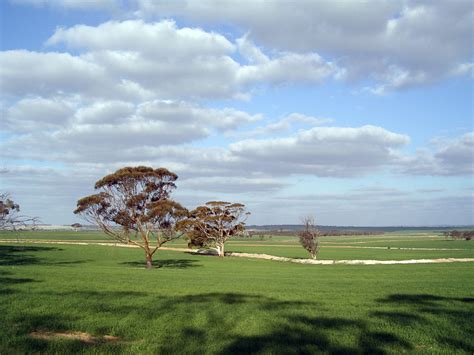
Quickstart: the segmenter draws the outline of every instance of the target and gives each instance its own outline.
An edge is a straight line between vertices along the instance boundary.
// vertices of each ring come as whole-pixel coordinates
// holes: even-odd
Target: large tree
[[[184,207],[170,198],[171,193],[176,187],[175,182],[178,178],[176,174],[164,168],[154,169],[150,167],[138,166],[140,167],[126,167],[118,170],[114,173],[106,176],[96,182],[95,187],[100,192],[80,199],[77,203],[77,207],[74,213],[79,214],[86,220],[99,226],[107,235],[120,242],[135,245],[143,249],[145,253],[147,268],[152,268],[152,259],[156,251],[165,243],[181,236],[176,229],[177,222],[186,217],[188,212]]]
[[[224,244],[229,238],[244,235],[245,231],[245,221],[250,213],[246,212],[244,204],[217,201],[209,201],[204,206],[200,206],[190,212],[189,217],[180,223],[183,230],[187,231],[190,241],[189,246],[210,246],[215,247],[219,256],[224,256]]]
[[[19,228],[25,228],[29,226],[33,226],[40,220],[36,217],[32,217],[26,216],[20,214],[20,205],[12,200],[8,193],[0,193],[0,230],[15,230]]]

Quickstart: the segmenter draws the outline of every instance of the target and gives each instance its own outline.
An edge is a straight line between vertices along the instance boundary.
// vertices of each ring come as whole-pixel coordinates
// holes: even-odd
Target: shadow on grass
[[[11,287],[13,287],[17,285],[20,285],[28,283],[36,282],[40,282],[40,281],[30,278],[25,278],[11,277],[12,273],[8,271],[0,271],[0,297],[4,295],[10,295],[18,292],[19,291]]]
[[[377,353],[410,351],[414,348],[408,341],[393,333],[378,330],[372,331],[369,321],[339,317],[308,316],[306,311],[320,307],[317,302],[282,300],[260,295],[241,293],[207,293],[184,295],[166,296],[134,291],[110,291],[82,290],[75,292],[39,292],[40,299],[47,299],[54,303],[66,299],[73,303],[80,304],[80,309],[62,314],[58,307],[51,309],[51,314],[36,315],[33,310],[13,320],[14,327],[10,329],[8,339],[17,340],[7,343],[11,350],[25,352],[37,351],[44,352],[56,352],[66,349],[63,341],[57,339],[45,340],[31,339],[28,334],[38,331],[56,332],[61,331],[88,331],[83,327],[88,321],[95,330],[93,336],[115,335],[125,342],[115,345],[114,351],[132,352],[133,344],[143,344],[145,352],[164,353],[299,353]],[[75,342],[74,351],[103,351],[108,344],[82,344]],[[354,339],[345,342],[339,340],[348,334]],[[137,332],[130,332],[131,327],[136,328],[138,323],[142,329]],[[151,325],[153,332],[146,331]]]
[[[412,349],[412,345],[408,342],[391,333],[370,331],[366,321],[346,319],[341,317],[315,317],[300,316],[287,318],[288,323],[284,323],[271,332],[257,336],[239,337],[222,350],[221,354],[234,353],[267,353],[302,354],[324,353],[333,354],[355,354],[360,353],[381,354],[385,353],[384,347],[388,346],[399,351],[406,351]],[[336,335],[340,336],[349,333],[356,334],[357,340],[350,346],[336,340],[330,335]]]
[[[29,265],[38,264],[43,261],[34,254],[39,253],[37,252],[56,251],[63,250],[55,247],[25,246],[16,246],[2,245],[0,248],[0,266],[8,266]]]
[[[184,269],[194,267],[200,267],[199,261],[195,260],[179,259],[161,259],[153,261],[153,269],[162,268],[171,268]],[[125,262],[120,263],[121,265],[125,265],[137,268],[146,268],[146,262],[143,260],[139,261]]]
[[[55,247],[33,246],[22,246],[0,245],[0,266],[12,266],[35,265],[69,265],[80,264],[90,261],[88,260],[78,260],[56,261],[52,261],[38,257],[37,253],[56,251],[62,251],[63,249]]]
[[[472,298],[453,298],[430,295],[413,295],[393,294],[376,301],[382,305],[390,305],[390,310],[372,312],[368,318],[357,319],[341,316],[314,316],[322,305],[312,301],[284,300],[250,293],[216,292],[210,293],[165,295],[161,293],[123,290],[39,291],[31,296],[43,301],[36,308],[24,310],[19,314],[9,316],[2,340],[6,340],[3,351],[20,352],[98,352],[112,350],[118,352],[178,353],[269,353],[308,354],[315,353],[380,354],[417,351],[417,345],[408,340],[405,333],[396,330],[405,327],[421,330],[437,327],[429,322],[442,322],[449,327],[443,337],[437,337],[438,347],[447,351],[471,350],[469,327],[472,311],[467,308],[472,302]],[[79,341],[47,340],[33,339],[27,335],[35,331],[86,331],[90,329],[93,336],[114,335],[123,340],[121,344],[86,344]],[[70,304],[78,304],[78,309],[67,309]],[[50,311],[40,315],[36,313],[46,309]],[[17,283],[31,282],[26,279]]]
[[[474,342],[471,333],[473,323],[472,320],[474,316],[474,298],[470,297],[449,297],[426,294],[393,294],[378,300],[379,303],[388,304],[392,307],[398,309],[403,308],[403,312],[399,311],[391,312],[374,312],[370,315],[377,317],[384,318],[394,324],[416,326],[423,327],[432,323],[434,329],[437,325],[433,323],[441,321],[448,325],[443,335],[436,335],[437,341],[442,344],[445,344],[458,351],[460,350],[470,353],[474,353]]]

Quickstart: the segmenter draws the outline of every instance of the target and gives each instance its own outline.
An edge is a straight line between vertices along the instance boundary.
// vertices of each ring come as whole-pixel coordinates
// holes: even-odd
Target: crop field
[[[474,264],[470,262],[400,265],[307,265],[229,256],[223,258],[191,254],[183,251],[161,250],[155,255],[156,267],[152,270],[145,270],[143,252],[139,249],[97,245],[93,243],[112,242],[99,232],[34,231],[36,232],[0,233],[0,354],[21,353],[210,353],[417,353],[472,354],[474,350],[472,331],[474,323]],[[318,258],[337,260],[365,259],[390,260],[437,258],[474,258],[474,241],[448,240],[436,233],[413,233],[407,232],[368,236],[323,237]],[[226,242],[226,251],[266,254],[306,259],[307,254],[299,245],[296,237],[274,237],[261,240],[257,237]],[[186,249],[186,241],[180,239],[164,246]]]

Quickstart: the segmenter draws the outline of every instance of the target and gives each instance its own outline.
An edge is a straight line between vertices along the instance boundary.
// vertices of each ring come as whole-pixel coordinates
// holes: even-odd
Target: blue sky
[[[68,224],[78,220],[72,213],[77,199],[92,192],[95,180],[121,167],[140,164],[168,167],[180,176],[175,198],[190,208],[216,198],[245,203],[252,214],[248,223],[263,224],[298,223],[303,215],[313,215],[321,225],[417,225],[474,224],[473,50],[472,45],[474,11],[471,2],[375,1],[369,3],[320,1],[280,2],[189,1],[105,0],[12,0],[1,2],[1,48],[0,57],[1,103],[2,190],[8,191],[26,214],[39,216],[45,223]]]

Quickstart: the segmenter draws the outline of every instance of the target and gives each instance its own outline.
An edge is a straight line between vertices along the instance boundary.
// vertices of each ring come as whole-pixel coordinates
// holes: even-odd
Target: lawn
[[[243,258],[199,256],[175,251],[158,251],[157,258],[162,267],[151,270],[144,270],[144,258],[140,250],[93,245],[20,244],[11,242],[0,244],[0,354],[41,352],[54,353],[80,352],[85,353],[230,353],[234,352],[283,353],[446,353],[472,353],[474,349],[472,334],[474,314],[474,268],[472,263],[369,266],[330,265],[305,265]],[[323,243],[321,257],[352,258],[368,251],[371,258],[385,258],[386,253],[401,253],[414,258],[408,251],[371,249],[331,249]],[[108,335],[119,337],[117,341],[85,341],[63,338],[35,339],[32,332],[85,332],[97,337]],[[259,247],[270,251],[299,249],[292,247],[277,247],[284,239],[273,238],[259,243],[265,246],[245,247],[260,252]],[[86,233],[41,232],[41,238],[52,239],[93,237]],[[242,249],[245,240],[232,243],[228,249]],[[455,258],[465,251],[446,252]],[[38,239],[33,233],[18,238]],[[348,238],[358,241],[375,241],[369,238]],[[332,240],[344,244],[345,239]],[[289,239],[288,245],[293,245],[295,240]]]

